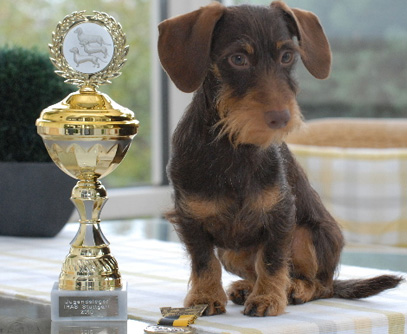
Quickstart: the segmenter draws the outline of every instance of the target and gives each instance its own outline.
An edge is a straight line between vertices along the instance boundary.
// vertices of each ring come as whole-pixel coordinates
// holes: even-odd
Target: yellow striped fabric
[[[407,149],[376,149],[346,148],[298,145],[290,145],[290,147],[307,174],[313,187],[317,190],[328,209],[341,225],[347,241],[370,244],[378,244],[396,246],[407,246]]]
[[[405,283],[398,288],[364,300],[353,301],[334,299],[316,301],[302,305],[288,306],[285,313],[277,317],[253,318],[242,315],[243,307],[229,302],[226,314],[212,317],[199,317],[193,326],[201,333],[234,334],[267,334],[338,333],[343,334],[358,333],[363,334],[406,333],[407,299],[407,284]],[[151,240],[139,239],[129,236],[124,237],[109,233],[110,248],[118,261],[123,279],[128,282],[128,307],[130,319],[141,320],[154,324],[161,318],[160,307],[182,307],[183,299],[187,291],[190,265],[187,256],[181,244]],[[0,295],[31,301],[50,303],[50,294],[53,283],[57,281],[62,262],[68,251],[70,242],[78,228],[77,224],[68,224],[58,236],[52,239],[30,238],[0,237],[0,262],[2,266],[2,273],[0,277]],[[342,279],[361,277],[372,277],[385,271],[363,268],[342,266],[339,275]],[[226,288],[236,277],[223,272],[223,283]]]

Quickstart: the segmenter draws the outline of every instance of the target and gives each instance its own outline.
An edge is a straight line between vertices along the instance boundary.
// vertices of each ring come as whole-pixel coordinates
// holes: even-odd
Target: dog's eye
[[[283,65],[289,65],[293,62],[294,58],[294,53],[291,51],[287,51],[283,52],[280,58],[280,63]]]
[[[249,67],[250,65],[250,63],[247,56],[243,54],[232,54],[228,59],[229,63],[234,67],[240,69],[244,69]]]

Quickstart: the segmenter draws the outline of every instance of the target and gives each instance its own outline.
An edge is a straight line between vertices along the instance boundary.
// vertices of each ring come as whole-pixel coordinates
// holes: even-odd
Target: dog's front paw
[[[283,313],[287,304],[287,300],[282,297],[282,300],[275,298],[270,295],[258,295],[256,296],[250,296],[245,303],[245,307],[243,311],[244,315],[261,317],[268,316],[275,316],[279,315]]]
[[[247,280],[240,280],[233,282],[227,291],[227,294],[230,300],[236,304],[240,305],[244,305],[244,304],[248,297],[251,293],[253,289],[253,283]]]
[[[291,289],[288,296],[289,298],[289,303],[295,305],[302,304],[311,300],[312,300],[315,292],[315,286],[313,285],[309,282],[303,280],[297,279],[292,280]]]
[[[202,304],[207,304],[208,306],[202,315],[207,316],[221,314],[226,312],[226,308],[227,298],[225,293],[222,288],[222,290],[212,294],[206,293],[192,293],[194,292],[189,293],[185,299],[184,303],[185,307],[187,307]]]

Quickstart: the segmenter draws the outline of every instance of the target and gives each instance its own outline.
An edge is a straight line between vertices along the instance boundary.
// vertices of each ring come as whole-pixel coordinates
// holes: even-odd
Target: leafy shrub
[[[62,100],[68,94],[73,91],[74,87],[64,83],[62,78],[57,76],[47,54],[40,52],[35,49],[27,49],[19,47],[1,47],[0,52],[0,161],[28,162],[46,162],[51,160],[40,137],[37,133],[35,122],[43,109]]]

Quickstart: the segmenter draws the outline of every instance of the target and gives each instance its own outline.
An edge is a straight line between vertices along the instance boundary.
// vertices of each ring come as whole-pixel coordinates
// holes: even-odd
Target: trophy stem
[[[71,243],[70,251],[63,264],[59,280],[59,288],[63,290],[83,290],[87,291],[94,290],[113,290],[122,286],[121,279],[116,259],[110,254],[109,243],[100,228],[100,213],[102,208],[107,200],[106,189],[96,177],[90,177],[84,180],[80,180],[73,189],[71,199],[79,212],[80,220],[80,226],[78,231]]]

